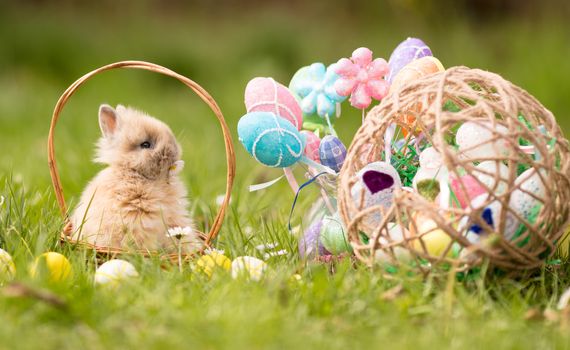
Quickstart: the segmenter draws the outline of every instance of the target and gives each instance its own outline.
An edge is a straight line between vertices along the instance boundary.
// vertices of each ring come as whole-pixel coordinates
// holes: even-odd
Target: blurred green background
[[[271,76],[286,85],[297,69],[316,61],[330,63],[347,56],[358,46],[368,46],[376,55],[387,59],[395,46],[409,36],[421,37],[446,66],[464,65],[494,71],[526,89],[554,112],[564,129],[570,128],[567,105],[570,94],[570,6],[568,1],[451,1],[392,0],[388,1],[212,1],[105,1],[92,2],[68,1],[30,1],[0,2],[0,173],[7,174],[30,187],[44,189],[50,186],[45,146],[51,113],[59,95],[77,78],[96,67],[119,60],[146,60],[163,65],[193,79],[209,91],[219,104],[233,133],[238,159],[237,179],[234,200],[267,206],[278,200],[277,208],[287,211],[293,197],[283,184],[260,193],[247,194],[247,185],[275,178],[280,172],[257,165],[239,145],[235,131],[238,119],[244,114],[243,91],[248,81],[255,76]],[[115,71],[100,75],[88,82],[66,106],[56,133],[57,154],[67,196],[77,196],[99,167],[90,162],[94,143],[99,134],[96,111],[100,103],[121,103],[138,107],[170,124],[184,147],[187,166],[184,172],[192,196],[212,206],[215,196],[224,192],[225,162],[221,133],[212,114],[188,89],[172,79],[141,71]],[[336,128],[347,147],[360,123],[360,113],[347,105]]]

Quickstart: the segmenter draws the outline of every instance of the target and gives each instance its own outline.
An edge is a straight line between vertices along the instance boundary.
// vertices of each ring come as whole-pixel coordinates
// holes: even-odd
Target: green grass
[[[302,17],[275,5],[250,11],[222,12],[215,23],[213,12],[193,13],[187,9],[175,14],[123,6],[115,13],[106,7],[81,11],[46,7],[7,7],[0,12],[0,194],[5,199],[0,208],[0,246],[12,254],[17,266],[17,280],[35,290],[47,290],[62,299],[65,306],[58,307],[34,297],[12,297],[0,291],[0,349],[215,348],[485,348],[570,349],[570,328],[560,321],[526,320],[528,311],[554,308],[562,291],[570,285],[569,264],[546,268],[532,277],[517,281],[493,278],[459,282],[444,275],[428,277],[395,275],[391,280],[359,264],[340,263],[332,274],[326,265],[301,262],[296,252],[296,239],[287,232],[287,219],[293,195],[284,182],[261,192],[247,193],[247,186],[277,177],[279,172],[258,166],[239,145],[235,133],[238,118],[244,113],[243,88],[253,76],[272,76],[286,84],[297,68],[315,61],[332,62],[364,44],[386,58],[397,43],[410,34],[424,38],[447,67],[462,64],[496,71],[528,90],[552,110],[565,130],[570,128],[567,106],[570,70],[570,33],[563,12],[533,21],[511,17],[477,24],[460,17],[439,21],[415,15],[410,22],[390,13],[360,14],[366,21],[342,11],[333,20],[316,16],[319,7],[313,4]],[[237,153],[237,176],[227,220],[215,245],[231,257],[243,255],[263,256],[255,246],[275,241],[290,254],[268,260],[272,271],[259,283],[233,279],[222,272],[209,281],[186,266],[183,273],[156,260],[130,257],[142,277],[112,292],[92,286],[95,262],[91,253],[57,243],[62,222],[50,185],[45,146],[52,109],[61,92],[80,75],[100,65],[123,59],[143,59],[162,64],[196,80],[208,90],[219,103],[232,130]],[[213,115],[193,94],[178,82],[146,72],[118,71],[104,74],[89,82],[72,98],[63,113],[56,134],[57,158],[66,195],[72,205],[89,179],[101,168],[89,162],[99,133],[96,114],[99,103],[134,105],[168,122],[184,147],[186,166],[182,175],[191,193],[193,214],[204,228],[216,210],[215,198],[225,190],[225,163],[221,133]],[[64,253],[75,268],[71,285],[57,287],[29,278],[27,267],[37,255],[50,250]],[[347,107],[336,128],[347,145],[360,123],[360,113]],[[304,213],[318,193],[308,188],[295,212],[294,224],[301,224]],[[385,292],[401,285],[402,291],[392,299]],[[290,281],[295,272],[303,276],[300,283]]]

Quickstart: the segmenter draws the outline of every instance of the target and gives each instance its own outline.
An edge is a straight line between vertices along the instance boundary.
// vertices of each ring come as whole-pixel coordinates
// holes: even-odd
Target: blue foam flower
[[[335,64],[330,65],[327,69],[323,63],[314,63],[309,66],[304,67],[298,70],[293,77],[290,83],[289,88],[297,97],[300,101],[301,108],[305,116],[316,114],[323,118],[328,115],[331,118],[335,116],[336,110],[336,104],[344,101],[348,97],[338,95],[334,87],[334,83],[340,78],[334,71]]]

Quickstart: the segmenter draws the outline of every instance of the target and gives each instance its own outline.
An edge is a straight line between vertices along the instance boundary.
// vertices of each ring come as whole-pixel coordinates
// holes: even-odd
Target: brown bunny
[[[71,221],[75,237],[96,245],[125,248],[130,247],[153,250],[175,250],[177,242],[175,238],[168,236],[168,229],[176,227],[192,227],[193,223],[187,212],[188,201],[186,189],[173,169],[180,164],[181,149],[169,127],[162,122],[137,110],[119,105],[114,109],[108,105],[101,105],[99,111],[99,120],[102,136],[98,142],[95,162],[108,165],[86,187],[71,217]],[[183,251],[192,251],[198,248],[198,236],[193,230],[191,234],[182,238]]]

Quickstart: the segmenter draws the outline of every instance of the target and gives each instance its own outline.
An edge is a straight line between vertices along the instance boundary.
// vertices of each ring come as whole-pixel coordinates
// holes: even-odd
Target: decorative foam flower
[[[347,96],[342,96],[337,93],[334,86],[339,77],[335,72],[334,64],[330,65],[327,69],[323,63],[313,63],[312,65],[301,68],[296,72],[291,81],[289,88],[300,100],[301,109],[305,115],[310,115],[317,114],[322,117],[328,116],[332,118],[336,113],[336,104],[345,100]]]
[[[349,102],[356,108],[363,109],[367,108],[372,102],[372,98],[380,100],[386,96],[389,90],[389,84],[383,79],[389,72],[389,67],[385,59],[379,58],[372,60],[372,51],[367,48],[362,47],[355,50],[350,59],[344,58],[340,59],[335,67],[335,73],[341,76],[334,84],[337,93],[342,96],[350,96]]]

